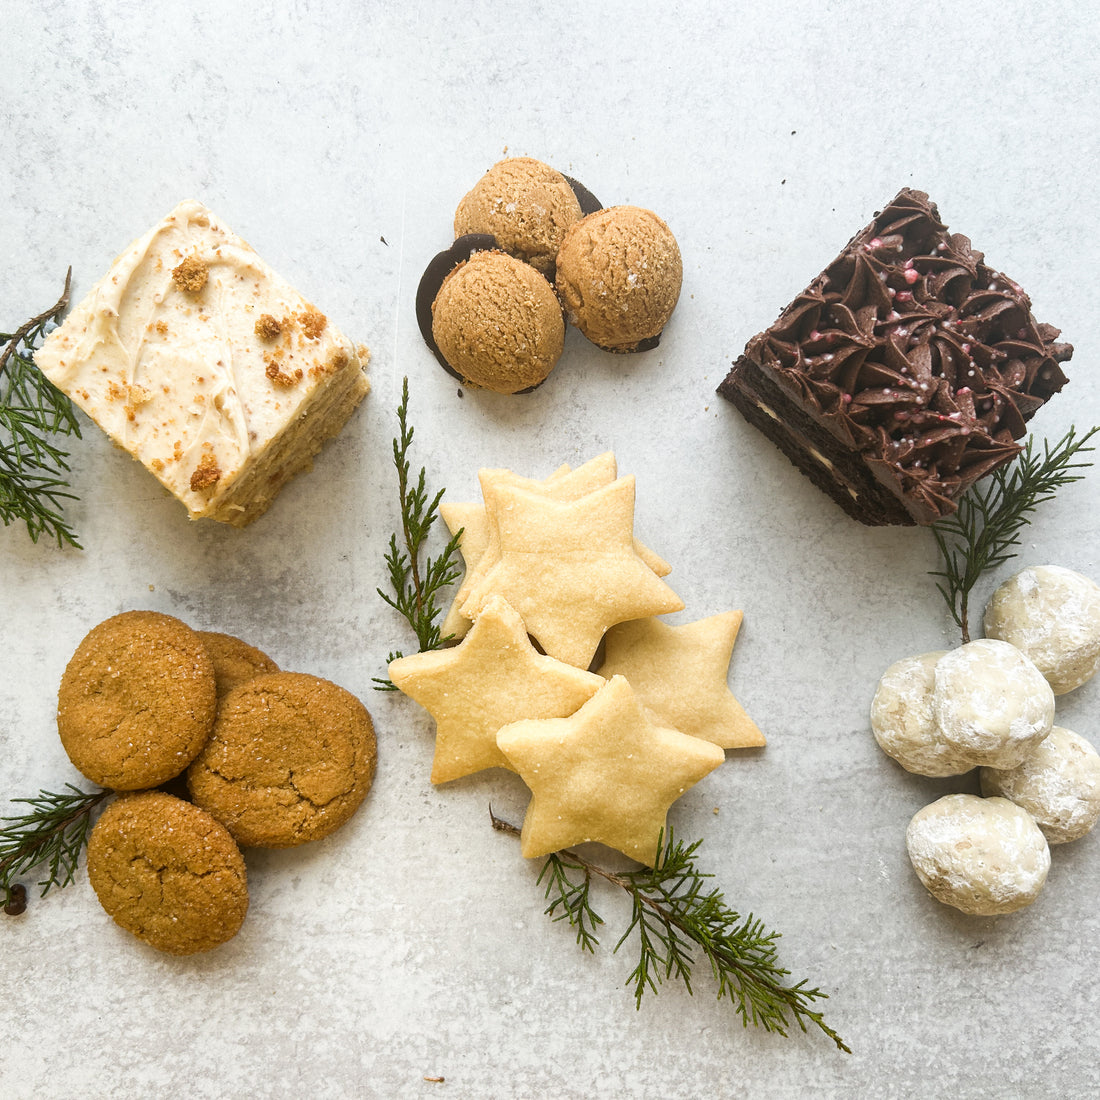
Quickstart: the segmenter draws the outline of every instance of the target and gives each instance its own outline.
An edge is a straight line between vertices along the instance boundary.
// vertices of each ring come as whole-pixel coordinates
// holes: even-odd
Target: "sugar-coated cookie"
[[[944,797],[915,813],[907,829],[906,842],[911,862],[922,883],[936,899],[968,914],[987,916],[1009,913],[1031,904],[1039,896],[1051,864],[1048,843],[1028,811],[1001,797],[983,798],[968,794],[952,794]]]
[[[64,747],[75,767],[91,781],[116,790],[135,790],[153,787],[181,773],[203,746],[212,728],[216,707],[216,681],[212,660],[197,633],[175,617],[152,611],[127,611],[98,624],[81,642],[63,674],[58,697],[58,729]]]
[[[904,658],[891,665],[881,678],[871,704],[871,729],[878,745],[904,768],[913,773],[933,777],[956,775],[972,770],[974,766],[941,737],[933,714],[932,703],[936,664],[948,651],[936,651],[926,654]]]
[[[1008,642],[1022,651],[1047,679],[1056,695],[1067,693],[1088,681],[1100,667],[1100,586],[1080,573],[1058,566],[1034,566],[1023,570],[997,588],[987,605],[984,616],[984,629],[987,636]]]
[[[957,757],[971,764],[1010,769],[1023,761],[1047,735],[1053,723],[1055,704],[1053,690],[1033,663],[1013,645],[994,639],[978,639],[947,653],[935,665],[932,706],[939,734]]]
[[[88,877],[104,910],[122,927],[156,949],[176,956],[211,950],[233,937],[241,927],[248,907],[245,863],[237,846],[225,828],[200,808],[163,792],[151,791],[121,796],[107,807],[90,834],[87,851]]]
[[[257,677],[233,689],[221,702],[215,727],[206,746],[188,770],[188,786],[193,801],[223,823],[240,845],[283,848],[322,838],[347,821],[371,788],[376,762],[376,742],[371,718],[363,704],[348,691],[326,680],[303,673],[280,672]]]
[[[1088,741],[1066,728],[1055,726],[1033,753],[1012,770],[980,769],[982,794],[1004,797],[1025,809],[1033,816],[1050,844],[1061,844],[1080,838],[1092,829],[1100,817],[1100,756]]]
[[[209,631],[198,631],[199,636],[211,657],[215,673],[217,694],[219,699],[235,687],[259,675],[280,671],[278,665],[262,651],[234,636],[224,633]]]

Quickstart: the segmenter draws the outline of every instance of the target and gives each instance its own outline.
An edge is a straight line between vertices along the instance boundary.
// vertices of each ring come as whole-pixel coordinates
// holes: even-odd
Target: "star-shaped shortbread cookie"
[[[676,627],[652,618],[622,623],[611,628],[606,635],[605,660],[599,671],[606,678],[622,674],[629,682],[641,700],[662,721],[684,733],[710,741],[724,749],[764,746],[765,738],[726,685],[730,661],[742,618],[742,611],[730,611]]]
[[[655,724],[623,677],[614,677],[570,718],[515,722],[498,733],[498,745],[533,792],[521,832],[522,854],[535,858],[586,841],[599,841],[643,863],[653,865],[669,807],[680,795],[724,761],[724,751],[709,742]]]
[[[572,714],[604,684],[603,678],[538,653],[530,642],[520,616],[501,598],[491,599],[462,643],[453,648],[423,652],[394,660],[388,667],[393,684],[425,708],[436,721],[437,731],[431,781],[440,784],[491,767],[512,767],[497,745],[496,734],[501,727],[523,718],[548,718]]]
[[[483,503],[440,503],[440,513],[451,534],[462,531],[459,547],[466,569],[465,577],[459,587],[441,629],[442,636],[462,637],[469,628],[470,620],[460,612],[472,589],[500,558],[496,524],[491,521]],[[576,500],[596,489],[613,482],[617,476],[617,464],[613,452],[604,452],[574,470],[566,463],[542,481],[520,476],[507,469],[483,469],[478,472],[481,486],[507,484],[558,500]],[[635,538],[633,547],[643,561],[661,578],[672,570],[667,562]]]
[[[574,501],[558,501],[506,484],[487,485],[486,510],[496,527],[499,543],[499,559],[473,587],[461,613],[475,620],[494,595],[501,595],[518,611],[530,633],[546,653],[581,668],[587,668],[605,631],[616,623],[684,608],[681,600],[636,553],[633,541],[635,478],[623,477]]]

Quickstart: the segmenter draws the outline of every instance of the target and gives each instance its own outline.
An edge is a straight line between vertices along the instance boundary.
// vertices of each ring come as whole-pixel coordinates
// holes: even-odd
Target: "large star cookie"
[[[724,751],[711,743],[655,724],[623,677],[614,677],[570,718],[515,722],[498,732],[498,745],[533,792],[522,828],[521,846],[524,857],[537,857],[586,841],[599,841],[645,864],[655,863],[669,807],[684,792],[724,761]]]
[[[459,547],[467,571],[441,628],[442,636],[462,637],[469,628],[470,619],[462,614],[461,609],[473,588],[499,559],[499,543],[496,524],[489,515],[483,503],[441,503],[440,512],[452,535],[462,530]],[[576,500],[600,487],[611,483],[617,478],[617,464],[613,452],[604,452],[574,470],[565,463],[542,481],[520,476],[507,469],[483,469],[479,471],[479,480],[487,497],[492,495],[492,486],[506,484],[557,500]],[[635,538],[633,547],[643,561],[661,578],[672,570],[668,563]]]
[[[606,635],[605,661],[599,671],[606,679],[616,675],[625,676],[643,703],[662,721],[684,733],[710,741],[724,749],[764,746],[765,738],[727,686],[728,667],[742,619],[742,611],[731,611],[675,627],[652,618],[622,623],[611,628]]]
[[[494,766],[513,768],[495,742],[499,728],[522,718],[548,718],[572,714],[604,684],[602,678],[538,653],[531,644],[520,616],[500,597],[490,601],[462,643],[454,648],[424,652],[397,659],[388,666],[393,684],[425,708],[436,721],[437,731],[431,781],[440,784]]]
[[[485,508],[495,522],[499,541],[499,559],[476,584],[461,611],[474,620],[494,595],[501,595],[519,612],[527,628],[546,653],[581,668],[587,668],[605,631],[616,623],[684,608],[681,600],[636,553],[633,540],[635,478],[623,477],[574,501],[557,501],[507,484],[490,485]]]

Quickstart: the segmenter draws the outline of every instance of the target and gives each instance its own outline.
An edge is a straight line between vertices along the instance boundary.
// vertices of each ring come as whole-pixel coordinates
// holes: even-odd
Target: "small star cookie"
[[[503,726],[525,717],[542,719],[571,715],[603,685],[603,678],[538,653],[531,644],[520,616],[502,597],[491,599],[461,644],[453,648],[423,652],[394,660],[389,666],[389,676],[396,687],[424,707],[436,721],[437,731],[431,781],[440,784],[494,766],[515,770],[496,744],[496,733]]]
[[[724,761],[724,752],[713,744],[655,724],[624,677],[615,676],[570,718],[519,721],[503,728],[497,735],[498,745],[533,792],[521,832],[521,847],[524,857],[539,857],[585,841],[599,841],[651,866],[657,858],[660,835],[665,826],[668,808],[680,795]]]
[[[499,559],[499,542],[496,528],[482,503],[441,503],[439,511],[452,536],[462,529],[459,548],[466,566],[466,573],[441,628],[442,636],[462,637],[469,628],[470,620],[460,610],[474,586]],[[613,452],[605,452],[573,470],[565,463],[542,481],[523,477],[505,469],[484,469],[478,472],[484,495],[486,485],[507,484],[558,500],[576,500],[590,492],[614,481],[617,476],[617,464]],[[635,539],[634,547],[639,556],[661,578],[671,573],[671,565],[639,541]]]
[[[662,721],[687,734],[705,739],[724,749],[764,746],[766,739],[728,688],[727,677],[731,656],[742,619],[742,611],[730,611],[676,627],[652,618],[622,623],[611,628],[606,635],[605,661],[599,672],[606,678],[624,675],[641,700]]]
[[[572,501],[559,501],[505,484],[490,485],[485,505],[498,530],[500,558],[473,588],[461,611],[475,620],[493,595],[502,595],[518,611],[530,633],[546,653],[581,668],[587,668],[606,630],[616,623],[684,608],[681,599],[637,556],[633,541],[635,482],[630,475]]]

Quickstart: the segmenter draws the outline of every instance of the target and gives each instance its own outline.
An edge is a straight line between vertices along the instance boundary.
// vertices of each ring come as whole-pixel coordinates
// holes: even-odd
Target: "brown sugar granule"
[[[213,454],[206,453],[201,458],[198,465],[192,474],[190,481],[190,487],[192,491],[197,492],[210,489],[217,483],[222,473]]]
[[[325,315],[312,308],[297,316],[303,332],[307,339],[317,339],[323,332],[327,324],[327,319]]]
[[[192,295],[196,295],[200,293],[206,284],[209,272],[207,263],[195,256],[191,256],[184,259],[172,272],[173,281],[185,292]]]
[[[270,314],[264,313],[256,322],[254,328],[255,334],[262,340],[273,340],[281,334],[282,330],[282,323],[276,318]]]

